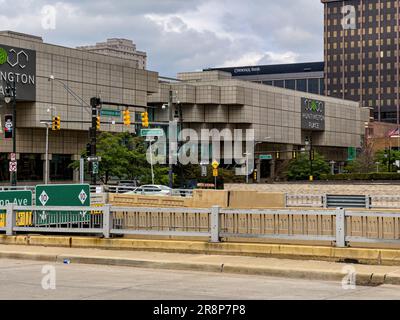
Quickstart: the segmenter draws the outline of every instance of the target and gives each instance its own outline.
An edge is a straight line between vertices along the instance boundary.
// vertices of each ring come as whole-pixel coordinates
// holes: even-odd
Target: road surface
[[[126,267],[68,264],[53,264],[44,262],[1,259],[0,264],[0,299],[44,299],[57,300],[64,299],[93,300],[102,299],[111,300],[115,299],[130,300],[144,299],[149,300],[175,300],[196,299],[200,300],[251,299],[263,300],[276,299],[316,299],[320,300],[331,299],[400,299],[400,287],[387,285],[379,287],[358,287],[354,290],[343,290],[341,283],[333,282],[273,278],[269,277],[166,270],[141,269]],[[41,284],[50,289],[44,290]],[[50,288],[55,284],[55,290]],[[55,278],[52,277],[55,272]]]

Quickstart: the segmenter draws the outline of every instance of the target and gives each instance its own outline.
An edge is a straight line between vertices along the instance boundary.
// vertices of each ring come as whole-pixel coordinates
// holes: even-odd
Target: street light
[[[44,181],[46,186],[49,182],[49,128],[52,123],[52,122],[45,121],[40,123],[46,125],[46,145],[45,150],[46,148],[45,155],[45,166]],[[51,117],[49,118],[53,119],[53,110],[55,110],[55,107],[52,106],[46,110],[48,111],[46,112],[51,113]]]
[[[250,183],[249,182],[249,156],[253,154],[250,153],[244,153],[244,155],[246,158],[246,184]]]
[[[313,153],[312,146],[312,138],[310,137],[306,137],[305,143],[306,151],[309,151],[310,169],[310,173],[309,180],[312,182],[314,180],[313,173],[313,162],[312,151]]]
[[[155,140],[154,138],[148,138],[149,145],[150,151],[149,149],[150,153],[150,157],[151,169],[152,185],[156,184],[155,183],[155,180],[153,166],[153,156],[152,147],[152,143],[156,141]]]

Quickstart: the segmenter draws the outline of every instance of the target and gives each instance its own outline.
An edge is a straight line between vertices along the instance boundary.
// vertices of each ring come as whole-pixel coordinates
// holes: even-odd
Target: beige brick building
[[[231,78],[231,74],[219,71],[208,71],[204,72],[182,73],[177,76],[181,82],[170,84],[161,84],[160,92],[149,97],[149,104],[159,107],[168,102],[170,89],[174,92],[174,107],[179,101],[182,111],[183,127],[196,129],[199,133],[201,129],[255,129],[256,147],[256,163],[262,179],[274,176],[278,163],[292,158],[294,150],[304,150],[306,138],[311,136],[313,146],[329,160],[344,164],[348,156],[348,148],[357,148],[361,147],[365,130],[365,122],[369,121],[369,110],[360,108],[359,103],[306,93],[238,80]],[[325,106],[325,126],[324,130],[313,131],[302,128],[302,103],[303,99],[323,102]],[[168,121],[168,109],[158,108],[155,114],[156,121]],[[260,155],[273,155],[272,160],[260,160]],[[276,158],[279,150],[279,159]]]
[[[99,96],[105,101],[135,105],[138,108],[131,108],[131,117],[135,120],[135,112],[143,111],[147,104],[147,95],[158,91],[158,73],[137,69],[136,61],[87,52],[44,43],[41,38],[7,31],[0,33],[0,48],[7,47],[8,56],[8,63],[0,64],[1,76],[9,76],[8,80],[13,80],[12,76],[1,71],[13,65],[15,53],[20,53],[19,58],[25,58],[22,52],[35,51],[36,55],[36,61],[32,61],[32,55],[27,58],[29,63],[36,65],[36,71],[34,89],[36,96],[28,101],[17,101],[17,150],[19,160],[18,167],[18,180],[42,180],[45,151],[45,125],[40,121],[51,119],[51,114],[61,116],[61,131],[50,132],[50,155],[51,163],[50,178],[54,180],[69,180],[72,176],[71,169],[66,168],[70,162],[79,158],[81,151],[85,149],[88,142],[88,130],[91,120],[90,109],[84,106],[90,102],[91,97]],[[0,181],[6,182],[9,178],[8,167],[8,155],[12,150],[12,139],[0,139]],[[2,95],[0,90],[0,114],[3,123],[5,115],[12,115],[12,108],[4,103]],[[102,131],[118,132],[124,130],[123,125],[103,124]],[[77,100],[66,90],[65,85],[84,100],[85,104]],[[112,118],[102,117],[102,122],[121,122],[122,118]],[[19,95],[24,89],[17,84],[17,100]],[[21,70],[13,73],[14,76],[25,71]],[[49,81],[50,74],[57,80]],[[108,109],[119,109],[114,107],[102,106]],[[4,79],[0,77],[0,85],[3,85]],[[19,62],[22,67],[27,63]]]

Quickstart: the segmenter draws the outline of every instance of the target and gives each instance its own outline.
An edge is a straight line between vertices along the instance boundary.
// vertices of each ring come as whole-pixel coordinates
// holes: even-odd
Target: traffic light
[[[53,116],[52,125],[52,130],[55,131],[61,130],[61,120],[60,116],[55,116],[54,118]]]
[[[94,97],[90,99],[90,104],[92,108],[97,108],[102,103],[100,98],[99,98]]]
[[[254,181],[257,181],[258,177],[258,174],[256,173],[258,173],[256,169],[253,173],[253,177]]]
[[[292,158],[296,160],[297,160],[298,156],[297,151],[293,151],[292,154]]]
[[[131,121],[130,114],[129,110],[125,110],[123,113],[123,117],[124,123],[125,126],[129,126],[131,125]]]
[[[280,152],[278,152],[280,151],[276,152],[276,159],[279,160],[280,158]]]
[[[98,130],[98,132],[101,128],[101,121],[100,116],[97,116],[96,119],[96,130]]]
[[[148,112],[145,112],[141,114],[142,118],[142,126],[146,128],[150,127],[149,126],[149,123]]]
[[[91,156],[91,145],[89,142],[86,146],[86,156]]]

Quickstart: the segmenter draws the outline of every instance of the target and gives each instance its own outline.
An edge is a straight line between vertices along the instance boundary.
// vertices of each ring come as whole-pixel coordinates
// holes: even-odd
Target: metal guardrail
[[[369,196],[352,196],[354,195],[338,196],[343,199],[336,198],[336,195],[330,195],[330,200],[327,195],[317,195],[295,194],[297,195],[290,194],[286,194],[286,205],[288,208],[293,207],[326,208],[336,208],[338,207],[376,209],[396,209],[400,208],[400,196],[377,195]]]
[[[98,207],[79,208],[75,207],[21,207],[9,205],[0,209],[0,222],[0,232],[4,232],[8,235],[19,233],[51,233],[101,235],[107,238],[116,235],[182,236],[191,237],[208,237],[213,242],[228,241],[232,238],[241,238],[329,242],[339,247],[345,247],[350,243],[394,243],[400,245],[400,213],[388,213],[365,211],[348,211],[344,209],[326,210],[237,210],[214,207],[208,209],[166,208],[133,208],[113,207],[109,205]]]
[[[98,191],[112,193],[116,194],[120,194],[135,191],[136,187],[113,185],[105,185],[103,186],[98,186],[97,188],[103,188],[99,190],[97,190]],[[193,194],[193,190],[185,189],[172,189],[171,193],[168,195],[172,196],[191,197]],[[91,186],[91,192],[96,193],[96,188],[96,186]]]

